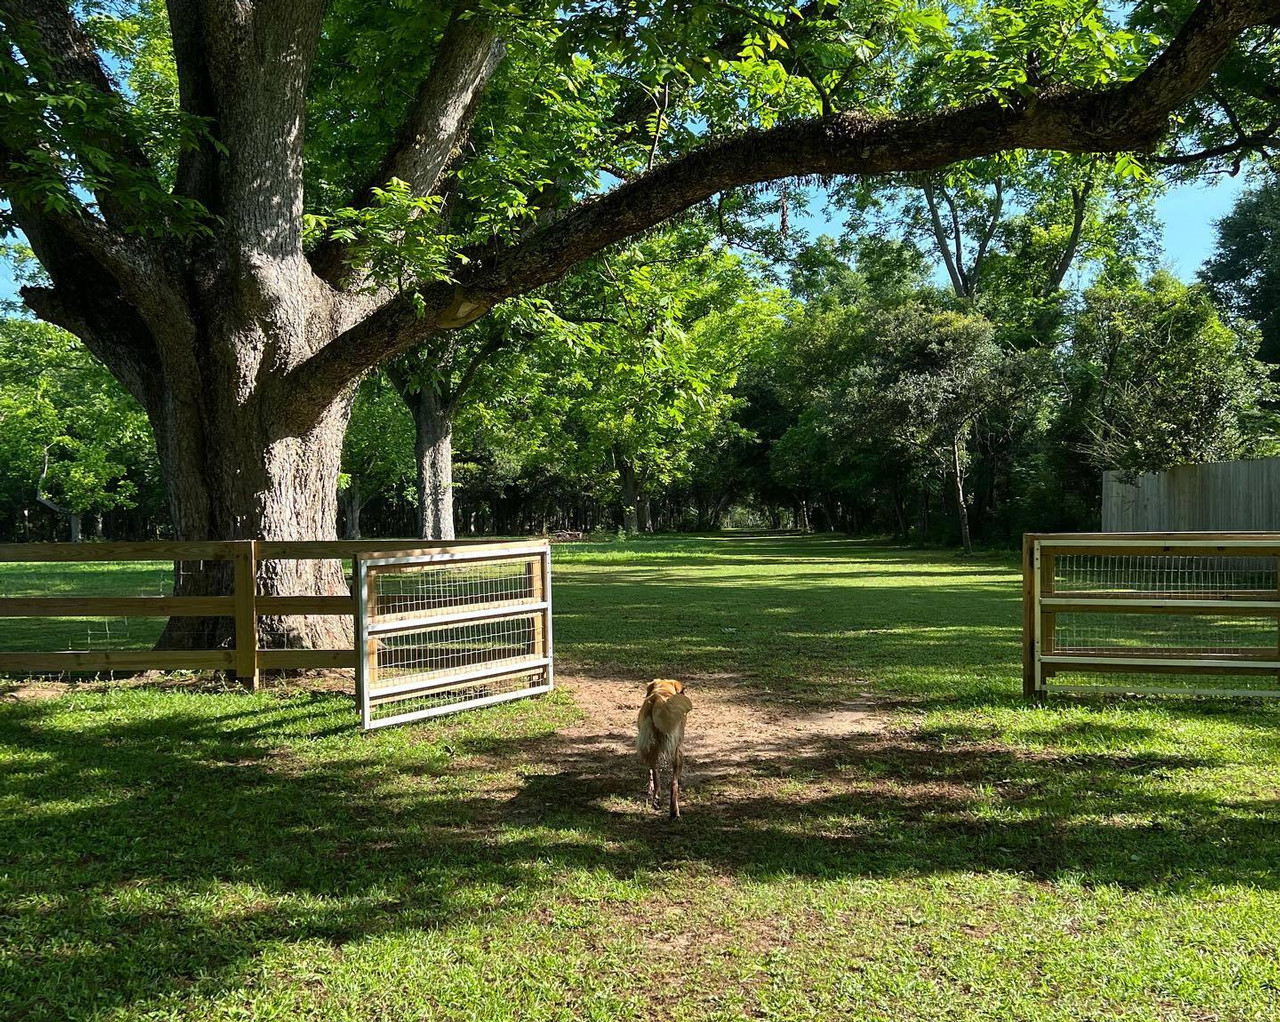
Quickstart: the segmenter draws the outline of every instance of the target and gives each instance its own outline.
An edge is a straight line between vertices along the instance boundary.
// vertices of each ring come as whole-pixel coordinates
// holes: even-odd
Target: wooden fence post
[[[256,542],[252,540],[237,541],[234,553],[234,569],[233,586],[235,605],[235,643],[236,675],[246,688],[256,692],[259,687],[256,598]]]
[[[1033,699],[1037,697],[1035,664],[1036,651],[1035,640],[1035,590],[1034,535],[1024,533],[1023,542],[1023,633],[1022,639],[1023,655],[1023,693],[1026,698]]]

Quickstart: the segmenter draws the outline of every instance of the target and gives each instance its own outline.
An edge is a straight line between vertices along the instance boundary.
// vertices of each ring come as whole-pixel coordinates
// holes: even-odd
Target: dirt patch
[[[745,773],[785,773],[790,764],[818,757],[843,738],[880,733],[886,725],[886,715],[868,698],[858,698],[821,711],[791,710],[776,704],[760,704],[747,698],[731,677],[683,677],[694,706],[687,721],[685,785],[692,788]],[[546,761],[581,774],[604,778],[615,773],[633,787],[642,772],[634,752],[635,721],[647,681],[557,674],[557,685],[569,692],[586,716],[581,723],[560,730],[551,746],[541,750]]]
[[[6,683],[0,687],[0,701],[16,702],[33,701],[40,701],[59,698],[69,690],[70,686],[64,683],[54,682],[25,682],[21,683]]]

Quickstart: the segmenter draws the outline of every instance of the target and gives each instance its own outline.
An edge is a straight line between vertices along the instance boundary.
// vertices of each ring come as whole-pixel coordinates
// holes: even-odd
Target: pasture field
[[[802,1020],[1273,1020],[1280,1010],[1280,708],[1242,702],[1109,700],[1028,707],[1020,700],[1020,588],[1016,556],[912,550],[832,538],[724,537],[558,546],[554,552],[558,693],[477,713],[361,736],[351,698],[333,680],[299,681],[254,695],[194,682],[10,686],[0,701],[0,1019],[140,1019]],[[693,699],[685,818],[674,823],[642,805],[643,772],[626,747],[643,680],[656,675],[683,677]],[[61,592],[90,592],[102,577],[92,565],[55,581]],[[34,635],[0,621],[0,647],[30,647]]]

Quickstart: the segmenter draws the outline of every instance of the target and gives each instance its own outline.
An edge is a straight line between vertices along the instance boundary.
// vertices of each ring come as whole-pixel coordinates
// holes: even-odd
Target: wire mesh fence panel
[[[1171,598],[1193,598],[1198,594],[1219,598],[1243,598],[1250,595],[1275,594],[1277,585],[1277,566],[1274,558],[1215,556],[1188,554],[1129,554],[1119,552],[1103,554],[1059,552],[1054,557],[1054,591],[1061,592],[1135,594],[1159,595]]]
[[[229,569],[223,544],[198,545],[212,559],[179,560],[180,546],[164,543],[96,543],[88,544],[0,544],[0,673],[12,678],[53,675],[129,676],[145,670],[204,670],[231,666],[235,632],[230,598],[187,600],[193,578],[202,572]]]
[[[1024,570],[1024,690],[1029,693],[1064,692],[1168,693],[1218,695],[1280,695],[1280,534],[1214,534],[1027,536]]]
[[[546,542],[491,551],[476,548],[399,556],[357,558],[354,583],[357,600],[357,689],[366,730],[546,692],[553,688],[549,549]]]
[[[1119,613],[1097,612],[1088,613],[1057,613],[1054,634],[1054,652],[1061,653],[1146,653],[1151,656],[1192,654],[1255,655],[1267,656],[1276,652],[1279,635],[1276,619],[1257,616]]]
[[[376,616],[383,621],[414,619],[467,608],[484,607],[518,606],[534,599],[537,576],[537,558],[517,557],[488,562],[465,561],[454,564],[405,565],[397,570],[380,572]]]

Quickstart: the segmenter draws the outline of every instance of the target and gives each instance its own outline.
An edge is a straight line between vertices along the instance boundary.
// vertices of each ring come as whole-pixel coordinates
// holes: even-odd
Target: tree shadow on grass
[[[445,929],[521,911],[549,895],[567,871],[594,870],[638,881],[654,868],[685,862],[752,879],[916,876],[954,872],[1000,871],[1132,888],[1176,889],[1203,883],[1279,886],[1280,807],[1274,798],[1221,802],[1177,783],[1189,773],[1222,765],[1210,755],[1022,754],[995,746],[947,746],[893,734],[760,744],[752,761],[694,790],[684,820],[674,824],[636,808],[640,770],[608,740],[501,736],[456,742],[469,759],[454,763],[435,746],[388,760],[377,741],[342,743],[333,755],[315,756],[272,744],[283,726],[307,745],[334,729],[335,709],[350,712],[342,697],[319,695],[271,707],[208,715],[173,713],[140,719],[88,715],[71,730],[47,727],[48,703],[0,707],[0,739],[22,753],[0,780],[0,848],[4,898],[0,937],[8,946],[0,972],[0,1008],[13,1017],[64,1017],[159,1005],[167,998],[216,994],[241,983],[269,945],[310,941],[334,946],[392,931]]]

